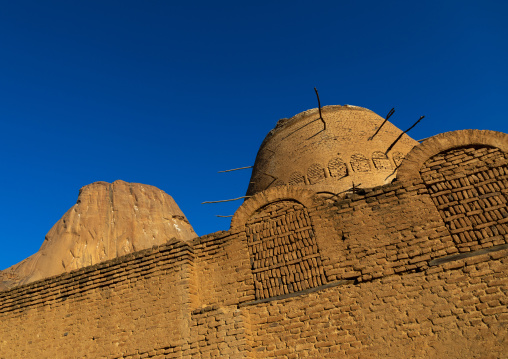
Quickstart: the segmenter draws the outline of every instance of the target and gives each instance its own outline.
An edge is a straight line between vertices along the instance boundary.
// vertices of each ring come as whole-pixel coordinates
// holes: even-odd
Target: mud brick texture
[[[281,201],[264,207],[250,219],[246,226],[246,230],[256,293],[256,299],[262,299],[295,292],[322,285],[327,282],[326,276],[323,269],[311,219],[306,209],[299,202]]]
[[[508,189],[505,185],[508,174],[508,156],[497,148],[479,147],[470,146],[438,154],[427,161],[421,171],[422,177],[437,208],[452,236],[453,240],[460,251],[466,251],[478,249],[484,245],[492,245],[493,238],[497,238],[497,244],[504,243],[503,238],[508,232]]]
[[[401,162],[394,183],[335,194],[319,193],[297,186],[275,186],[251,196],[235,213],[229,231],[214,233],[186,243],[172,238],[165,244],[69,273],[0,292],[0,358],[379,358],[508,358],[508,237],[506,223],[508,141],[505,134],[469,130],[439,135],[418,145]],[[382,156],[377,154],[378,166],[387,166]]]

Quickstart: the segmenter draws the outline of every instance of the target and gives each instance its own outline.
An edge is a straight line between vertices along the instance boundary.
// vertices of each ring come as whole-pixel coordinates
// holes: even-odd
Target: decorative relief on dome
[[[330,173],[330,176],[339,179],[348,175],[347,168],[346,164],[340,159],[338,158],[334,158],[328,162],[328,169]]]
[[[404,158],[405,157],[403,153],[399,152],[394,152],[392,156],[394,162],[397,167],[399,166]]]
[[[290,176],[288,183],[288,185],[292,186],[305,185],[305,181],[304,177],[301,173],[297,172],[293,172]]]
[[[307,177],[309,181],[310,184],[314,184],[319,182],[325,179],[325,176],[324,169],[321,165],[317,164],[312,164],[307,171]]]
[[[383,152],[377,151],[373,153],[372,158],[375,168],[379,170],[389,170],[393,167],[388,158]]]
[[[254,280],[256,300],[300,291],[327,283],[327,278],[323,268],[311,220],[307,210],[302,204],[289,200],[269,204],[257,211],[246,224],[246,230],[248,247]]]
[[[354,172],[366,172],[370,171],[370,166],[369,161],[364,155],[360,154],[355,154],[351,156],[351,166]]]

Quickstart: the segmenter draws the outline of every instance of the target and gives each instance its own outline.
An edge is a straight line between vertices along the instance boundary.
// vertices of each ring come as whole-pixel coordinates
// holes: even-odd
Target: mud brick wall
[[[236,357],[240,358],[247,357],[251,350],[252,344],[250,340],[250,332],[245,328],[248,327],[246,315],[235,306],[222,307],[214,306],[199,310],[192,311],[192,322],[193,328],[191,349],[189,353],[191,358],[197,357],[202,358],[227,358]]]
[[[435,156],[426,161],[420,172],[434,202],[447,226],[460,252],[468,251],[505,243],[508,237],[508,189],[506,185],[508,177],[508,155],[496,148],[469,146],[463,148],[446,151]]]
[[[241,308],[249,313],[253,342],[253,358],[376,358],[380,357],[399,358],[507,358],[508,336],[506,330],[508,319],[507,299],[508,281],[505,273],[508,269],[507,250],[455,262],[423,271],[383,277],[356,284],[337,286],[301,296]]]
[[[180,241],[171,241],[166,245],[139,252],[111,261],[0,293],[0,358],[114,358],[133,357],[138,353],[151,352],[162,347],[169,349],[180,345],[183,338],[189,338],[189,320],[191,311],[192,293],[196,291],[192,284],[192,248]],[[162,311],[161,303],[167,303]]]
[[[424,185],[405,187],[399,183],[352,195],[329,206],[321,202],[306,211],[312,222],[302,222],[302,229],[313,223],[319,248],[324,270],[332,273],[328,283],[293,292],[261,299],[256,297],[252,264],[255,258],[249,250],[248,220],[243,232],[221,232],[199,238],[191,243],[173,242],[96,266],[1,293],[1,358],[61,357],[122,358],[264,358],[335,357],[339,356],[438,357],[444,353],[451,358],[480,357],[480,348],[488,347],[492,358],[501,357],[506,348],[507,300],[508,282],[506,274],[508,248],[489,253],[477,252],[470,258],[458,258],[432,265],[432,260],[460,254]],[[295,210],[295,201],[284,200],[254,212],[253,218],[271,208],[274,220]],[[334,224],[334,228],[323,231],[325,223]],[[404,213],[393,224],[397,212]],[[285,192],[285,187],[273,191]]]
[[[209,235],[198,238],[193,244],[195,249],[196,256],[195,263],[197,283],[197,295],[199,299],[199,304],[198,309],[235,304],[242,302],[251,301],[255,299],[255,293],[253,285],[253,279],[250,267],[250,260],[247,248],[245,244],[246,238],[244,233],[219,232],[214,234]]]
[[[472,146],[440,153],[426,161],[421,170],[421,180],[412,184],[397,182],[377,188],[361,190],[361,194],[350,194],[334,203],[337,215],[334,220],[343,241],[338,241],[322,256],[330,256],[327,261],[332,268],[325,267],[330,280],[353,279],[360,281],[406,271],[423,270],[435,259],[460,253],[495,247],[508,243],[508,155],[495,148]],[[334,258],[345,258],[334,262]]]
[[[326,201],[310,190],[283,185],[258,193],[244,203],[235,214],[229,231],[210,234],[186,243],[172,239],[166,244],[63,275],[0,292],[0,358],[269,358],[342,357],[441,358],[508,358],[508,248],[506,228],[507,151],[488,144],[482,131],[447,135],[428,141],[401,163],[396,182],[383,186],[324,196]],[[508,139],[496,135],[497,143],[508,148]]]
[[[336,200],[328,211],[334,214],[332,221],[337,234],[328,238],[327,250],[320,252],[329,281],[346,280],[364,281],[398,273],[425,269],[431,259],[458,253],[449,234],[424,185],[408,186],[400,183],[393,184],[361,191],[361,193],[350,194],[341,199]]]

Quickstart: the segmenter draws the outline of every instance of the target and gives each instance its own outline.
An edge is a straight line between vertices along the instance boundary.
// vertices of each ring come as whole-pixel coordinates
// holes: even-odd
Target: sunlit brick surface
[[[321,285],[327,282],[319,253],[311,220],[305,208],[300,203],[289,201],[283,201],[264,207],[249,220],[246,230],[251,258],[257,300],[290,293]]]
[[[483,244],[492,245],[503,244],[508,233],[508,155],[494,148],[472,146],[453,150],[438,154],[427,161],[421,171],[422,176],[431,196],[454,240],[460,251],[468,251],[481,248]]]

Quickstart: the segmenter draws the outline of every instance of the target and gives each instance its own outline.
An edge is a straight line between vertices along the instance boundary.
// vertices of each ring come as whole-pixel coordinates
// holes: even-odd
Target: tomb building
[[[263,141],[256,159],[246,199],[233,216],[229,230],[196,237],[175,204],[167,207],[173,218],[162,215],[156,231],[147,227],[144,232],[158,233],[158,242],[141,250],[115,252],[115,256],[59,274],[25,283],[17,282],[0,291],[0,358],[315,358],[507,358],[508,346],[508,134],[486,130],[459,130],[440,134],[417,142],[368,109],[351,106],[330,106],[307,111],[279,122]],[[129,219],[106,225],[109,242],[131,250],[122,234],[128,232],[131,244],[144,231],[126,231],[117,226],[148,226],[150,201],[167,197],[151,189],[154,195],[143,201],[146,214],[138,218],[135,199],[121,200]],[[177,238],[174,225],[185,227],[185,235]],[[69,263],[80,262],[64,253]],[[119,189],[129,189],[129,184],[119,183]],[[61,234],[68,227],[61,223]]]
[[[303,186],[317,193],[338,193],[348,190],[353,185],[366,188],[371,188],[389,183],[396,177],[396,170],[403,158],[418,142],[412,139],[406,134],[397,140],[402,131],[370,110],[356,106],[347,105],[343,106],[326,106],[322,108],[321,117],[318,109],[312,109],[301,113],[289,119],[280,119],[275,128],[269,132],[258,151],[247,195],[252,195],[268,188],[282,185]]]

